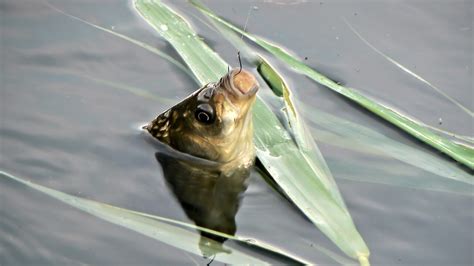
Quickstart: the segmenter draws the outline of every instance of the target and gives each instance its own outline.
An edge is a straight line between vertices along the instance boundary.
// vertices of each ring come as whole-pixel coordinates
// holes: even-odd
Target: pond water
[[[152,119],[170,106],[117,88],[112,83],[140,88],[177,102],[197,88],[193,80],[169,63],[141,48],[72,19],[35,0],[5,0],[0,3],[1,56],[0,85],[0,169],[42,185],[74,195],[130,209],[190,222],[168,185],[155,156],[156,149],[139,129],[140,125]],[[365,92],[431,125],[463,135],[473,136],[473,121],[471,117],[427,86],[399,69],[371,49],[351,31],[344,18],[375,46],[438,87],[469,109],[473,111],[473,1],[325,1],[269,0],[265,1],[207,1],[207,5],[217,13],[240,25],[247,23],[247,30],[287,47],[303,58],[307,56],[307,63],[336,80]],[[310,122],[321,150],[335,178],[356,225],[371,251],[371,262],[375,265],[473,265],[474,211],[472,185],[444,178],[421,166],[380,152],[359,133],[336,125],[324,126]],[[0,265],[171,265],[196,263],[205,264],[208,260],[99,219],[7,179],[0,178]],[[325,250],[349,259],[291,204],[269,186],[257,172],[253,171],[235,219],[238,235],[259,239],[276,245],[317,264],[339,264]],[[440,169],[447,165],[472,179],[472,173],[327,89],[297,74],[279,67],[304,104],[384,135],[403,147],[410,147],[436,159]],[[148,43],[178,58],[172,48],[135,14],[130,4],[123,1],[88,1],[49,1],[56,7],[86,20]],[[235,48],[193,16],[199,14],[185,1],[173,1],[173,6],[191,18],[206,42],[229,62],[237,65]],[[330,128],[348,131],[346,137],[334,133]]]

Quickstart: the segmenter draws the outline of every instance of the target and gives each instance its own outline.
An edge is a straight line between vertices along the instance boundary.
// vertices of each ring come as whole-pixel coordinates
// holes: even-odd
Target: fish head
[[[184,100],[166,111],[145,127],[154,137],[180,151],[202,158],[219,162],[228,162],[236,160],[242,163],[253,161],[255,154],[253,143],[253,128],[251,111],[259,85],[254,75],[243,69],[234,69],[215,83],[210,83],[199,89]]]

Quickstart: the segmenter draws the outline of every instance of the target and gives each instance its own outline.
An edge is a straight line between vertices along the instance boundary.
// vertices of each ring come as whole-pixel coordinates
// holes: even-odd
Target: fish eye
[[[214,122],[215,118],[214,111],[210,104],[199,104],[196,109],[195,114],[195,118],[202,123],[206,124],[210,124]]]

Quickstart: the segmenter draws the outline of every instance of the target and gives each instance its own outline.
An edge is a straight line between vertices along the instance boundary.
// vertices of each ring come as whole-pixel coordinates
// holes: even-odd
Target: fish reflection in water
[[[196,225],[231,235],[235,235],[236,229],[235,216],[238,211],[241,195],[246,190],[250,169],[247,167],[241,167],[228,171],[221,171],[221,164],[191,156],[188,158],[174,154],[176,152],[156,152],[156,157],[163,169],[164,176],[169,186],[189,218],[194,221]],[[226,241],[226,238],[203,232],[201,232],[202,235],[220,242]]]
[[[258,83],[253,75],[247,71],[234,69],[215,83],[210,83],[199,89],[181,102],[164,112],[144,127],[151,135],[162,142],[165,148],[155,154],[156,158],[162,167],[166,181],[189,218],[199,226],[222,232],[234,236],[236,229],[235,216],[239,207],[240,197],[246,188],[246,182],[255,159],[255,151],[253,143],[253,128],[251,111],[258,88]],[[227,239],[204,232],[200,235],[222,242]]]

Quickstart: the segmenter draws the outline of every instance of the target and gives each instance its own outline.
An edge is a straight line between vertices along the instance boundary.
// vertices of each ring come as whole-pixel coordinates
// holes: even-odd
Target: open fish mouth
[[[224,88],[235,97],[238,99],[242,99],[249,98],[253,96],[257,93],[259,86],[257,81],[254,75],[247,71],[243,69],[234,69],[220,81]]]

